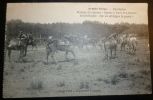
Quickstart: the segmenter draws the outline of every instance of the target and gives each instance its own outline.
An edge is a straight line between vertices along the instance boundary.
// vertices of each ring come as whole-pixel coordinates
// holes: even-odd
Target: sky
[[[98,21],[102,23],[109,23],[111,24],[125,22],[129,23],[144,24],[148,24],[148,7],[147,3],[8,3],[7,6],[6,19],[7,21],[19,19],[25,22],[40,23],[55,23],[59,22],[68,23],[81,23],[84,21]],[[130,13],[128,14],[123,13],[123,12]],[[120,14],[121,15],[124,16],[121,18]],[[114,16],[120,16],[115,18]]]

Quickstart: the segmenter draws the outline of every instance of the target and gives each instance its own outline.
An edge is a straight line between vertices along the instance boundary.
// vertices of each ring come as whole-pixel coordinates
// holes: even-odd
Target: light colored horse
[[[6,46],[6,49],[8,53],[9,61],[11,61],[11,56],[12,50],[18,50],[20,53],[18,59],[19,60],[23,60],[24,55],[25,57],[26,50],[26,46],[27,48],[26,43],[26,39],[21,39],[23,40],[17,39],[14,39],[10,40]]]
[[[137,38],[132,36],[133,37],[129,37],[127,45],[128,47],[128,52],[132,54],[135,54],[136,52],[137,42]]]
[[[117,57],[116,56],[117,44],[117,40],[113,37],[109,38],[104,40],[104,44],[105,56],[107,60],[110,59]]]
[[[120,41],[120,45],[121,51],[124,50],[125,51],[127,47],[127,51],[132,54],[135,54],[136,50],[137,43],[137,39],[136,36],[135,36],[132,34],[124,35],[126,34],[119,36],[118,38]]]
[[[54,41],[50,44],[47,44],[46,49],[46,54],[47,56],[46,55],[47,63],[48,64],[49,55],[51,55],[53,62],[54,63],[56,64],[57,62],[54,56],[55,56],[55,55],[57,51],[61,51],[65,52],[65,59],[68,60],[68,53],[71,53],[73,56],[75,60],[75,54],[71,45],[63,45],[65,44],[61,45],[59,42],[59,40],[52,40]]]
[[[118,45],[120,45],[120,50],[122,51],[123,50],[124,52],[127,44],[128,38],[129,37],[125,34],[121,35],[120,35],[116,38],[118,38]]]

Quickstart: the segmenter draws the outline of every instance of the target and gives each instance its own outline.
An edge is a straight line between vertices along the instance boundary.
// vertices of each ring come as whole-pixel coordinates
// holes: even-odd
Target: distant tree
[[[114,33],[120,34],[125,33],[129,34],[130,33],[134,33],[138,35],[139,36],[148,36],[148,26],[144,24],[138,24],[120,23],[112,24],[102,23],[95,21],[85,21],[82,23],[71,23],[73,24],[65,23],[54,23],[50,24],[50,23],[45,24],[37,23],[26,23],[20,20],[11,20],[6,23],[7,28],[6,31],[7,38],[8,37],[14,38],[18,36],[20,30],[26,33],[32,33],[35,38],[40,38],[40,37],[44,39],[51,35],[52,36],[57,38],[61,38],[67,35],[67,36],[69,35],[77,37],[82,37],[86,35],[90,38],[95,38],[99,39],[105,37],[106,37]]]

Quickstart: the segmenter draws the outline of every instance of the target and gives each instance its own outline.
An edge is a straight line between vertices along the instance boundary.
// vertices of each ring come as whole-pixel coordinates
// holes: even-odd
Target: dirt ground
[[[18,52],[13,50],[11,62],[8,62],[8,57],[5,58],[4,70],[3,97],[6,98],[30,97],[41,97],[72,96],[76,96],[87,95],[85,96],[94,95],[118,95],[141,94],[151,94],[151,82],[150,59],[150,54],[148,45],[148,41],[145,39],[139,39],[137,48],[136,55],[130,55],[123,51],[117,50],[117,58],[109,60],[108,61],[104,59],[104,51],[99,48],[92,48],[86,49],[84,48],[80,49],[76,48],[75,50],[76,58],[78,59],[74,60],[66,61],[64,57],[64,53],[59,51],[55,56],[58,62],[57,64],[53,64],[50,56],[49,60],[49,64],[46,64],[46,56],[45,47],[42,46],[37,48],[38,49],[31,50],[31,47],[28,48],[28,55],[24,58],[24,62],[17,62]],[[68,58],[73,58],[70,54]]]

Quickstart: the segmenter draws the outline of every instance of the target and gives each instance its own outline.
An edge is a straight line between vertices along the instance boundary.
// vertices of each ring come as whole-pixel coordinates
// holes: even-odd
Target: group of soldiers
[[[99,44],[104,44],[104,48],[106,57],[107,59],[111,58],[115,58],[116,57],[116,53],[117,49],[121,49],[119,50],[128,52],[128,54],[136,55],[134,54],[136,53],[137,41],[136,34],[132,33],[125,33],[119,34],[116,33],[112,34],[109,36],[103,39],[101,43]]]
[[[125,46],[132,46],[135,50],[135,44],[134,44],[136,40],[136,38],[135,34],[120,34],[122,35],[116,34],[115,33],[111,35],[108,37],[104,39],[107,40],[110,38],[111,40],[113,36],[114,37],[117,38],[117,42],[118,40],[121,44],[121,50],[125,48]],[[66,38],[61,39],[57,39],[52,36],[49,36],[47,40],[47,45],[49,45],[53,43],[55,41],[57,41],[59,45],[69,45],[73,43],[69,43],[71,42]],[[33,41],[33,37],[32,33],[25,33],[21,31],[20,32],[18,37],[20,40],[28,38],[29,42],[32,42]],[[85,35],[84,38],[84,40],[88,40],[88,37]],[[86,45],[88,44],[85,42],[83,42],[87,44]],[[88,42],[90,41],[86,41]]]
[[[137,39],[135,34],[125,34],[121,36],[120,35],[120,40],[122,44],[121,45],[121,50],[126,48],[125,47],[125,46],[129,48],[129,49],[133,49],[135,53],[135,51],[137,43]]]
[[[106,52],[105,53],[108,59],[109,56],[109,54],[112,59],[113,55],[116,56],[116,50],[119,44],[120,46],[121,44],[121,49],[126,49],[124,48],[129,47],[130,52],[134,54],[135,54],[136,48],[136,42],[137,42],[135,34],[118,34],[114,33],[109,36],[99,40],[99,39],[96,40],[92,38],[89,38],[86,34],[84,37],[80,38],[73,38],[70,36],[71,37],[56,38],[52,36],[49,36],[46,43],[47,44],[46,47],[48,51],[47,56],[48,57],[50,53],[54,55],[55,52],[58,50],[66,52],[66,55],[69,52],[71,52],[74,56],[75,59],[75,54],[73,50],[74,47],[80,47],[80,43],[82,45],[80,49],[84,47],[85,46],[88,50],[88,46],[93,47],[94,50],[97,46]],[[10,41],[8,47],[8,48],[10,51],[15,49],[13,48],[17,48],[21,51],[22,48],[25,52],[25,56],[26,54],[28,45],[32,45],[29,43],[33,43],[33,45],[36,44],[32,41],[34,41],[33,34],[31,33],[27,33],[20,31],[20,32],[18,36],[18,41],[20,42]],[[90,41],[93,40],[92,42]],[[94,46],[93,44],[94,42]],[[52,51],[53,53],[51,53]],[[114,51],[114,55],[113,53]],[[98,42],[99,41],[101,42]],[[102,49],[103,48],[105,49]],[[54,49],[54,52],[53,51]],[[66,56],[67,58],[67,55]]]
[[[125,34],[118,36],[118,34],[114,34],[116,33],[113,34],[106,38],[104,39],[108,39],[113,37],[116,36],[115,38],[118,38],[119,41],[122,42],[123,47],[125,45],[127,45],[127,43],[132,41],[136,41],[136,37],[135,34]],[[59,41],[57,42],[61,45],[70,45],[70,41],[66,38],[62,39],[57,39],[52,36],[49,36],[47,40],[47,45],[49,45],[53,43],[55,41]],[[32,33],[25,33],[21,31],[20,32],[18,37],[21,41],[22,39],[26,39],[26,38],[30,40],[29,42],[33,40],[34,40],[33,37]],[[90,42],[86,40],[88,40],[88,38],[86,34],[83,38],[83,39],[87,41],[87,42]]]
[[[32,33],[28,33],[21,31],[20,30],[18,37],[19,41],[20,40],[28,39],[29,41],[29,43],[33,41],[34,40],[33,35]],[[61,41],[60,40],[53,37],[54,36],[49,36],[47,40],[47,45],[49,45],[53,43],[54,41],[58,41],[60,43],[58,44],[65,45],[69,45],[70,44],[68,40],[65,39]]]

